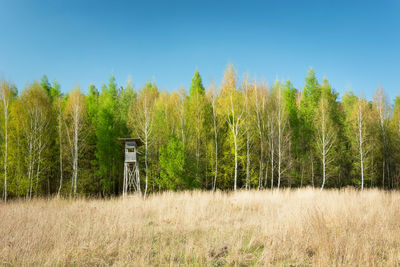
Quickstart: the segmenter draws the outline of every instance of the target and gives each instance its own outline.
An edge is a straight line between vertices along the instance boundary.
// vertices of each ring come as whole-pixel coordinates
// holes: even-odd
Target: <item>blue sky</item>
[[[46,74],[50,80],[58,79],[65,93],[77,84],[85,91],[91,82],[100,87],[113,73],[119,84],[124,84],[130,76],[136,88],[148,80],[154,80],[159,87],[171,91],[182,85],[188,88],[195,69],[199,70],[206,86],[212,80],[219,84],[227,63],[234,63],[241,77],[246,71],[253,77],[263,78],[271,84],[276,79],[290,79],[297,88],[302,88],[308,68],[313,66],[319,78],[326,76],[337,91],[342,93],[350,88],[356,93],[370,98],[378,85],[382,85],[391,99],[400,93],[400,1],[391,0],[385,1],[288,1],[284,0],[268,1],[122,1],[64,1],[58,0],[40,1],[0,0],[0,76],[14,82],[21,91],[26,84]]]

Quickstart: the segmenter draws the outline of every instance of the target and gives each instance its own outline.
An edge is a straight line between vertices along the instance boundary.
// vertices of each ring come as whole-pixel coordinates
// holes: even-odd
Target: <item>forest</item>
[[[143,144],[139,149],[139,160],[141,191],[144,195],[167,190],[217,190],[272,189],[302,187],[325,188],[339,188],[350,186],[361,189],[375,187],[389,190],[399,188],[400,181],[400,96],[393,103],[389,101],[382,87],[377,88],[371,100],[355,95],[350,91],[340,96],[326,79],[318,80],[312,67],[306,74],[304,88],[297,90],[290,81],[277,81],[271,85],[247,75],[240,79],[234,66],[228,64],[220,85],[211,83],[208,89],[204,87],[199,71],[195,71],[188,90],[182,87],[174,91],[160,90],[154,82],[148,82],[136,90],[130,80],[122,87],[113,76],[100,88],[90,85],[85,95],[79,86],[64,94],[58,81],[49,82],[46,75],[20,90],[11,82],[3,79],[0,84],[1,179],[2,199],[54,196],[73,197],[80,196],[105,197],[118,195],[122,192],[123,169],[123,150],[118,137],[139,137]]]

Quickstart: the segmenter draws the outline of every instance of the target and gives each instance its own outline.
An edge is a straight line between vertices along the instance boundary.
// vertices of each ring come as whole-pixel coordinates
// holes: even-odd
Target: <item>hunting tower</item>
[[[143,144],[138,138],[119,138],[119,142],[120,141],[124,148],[124,167],[123,190],[123,197],[125,197],[129,191],[133,190],[139,193],[141,192],[140,185],[139,164],[137,160],[137,148]]]

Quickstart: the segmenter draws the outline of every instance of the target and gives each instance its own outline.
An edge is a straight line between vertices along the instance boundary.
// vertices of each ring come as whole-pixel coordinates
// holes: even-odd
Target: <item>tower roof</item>
[[[119,140],[121,144],[125,144],[126,142],[135,141],[137,146],[138,146],[138,147],[143,145],[142,141],[138,138],[118,138],[118,140]]]

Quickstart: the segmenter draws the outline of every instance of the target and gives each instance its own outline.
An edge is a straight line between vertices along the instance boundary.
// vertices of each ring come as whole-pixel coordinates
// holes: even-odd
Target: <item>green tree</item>
[[[298,93],[297,89],[295,89],[290,81],[287,81],[284,85],[283,91],[283,95],[285,106],[285,112],[287,116],[288,146],[290,153],[288,156],[291,157],[290,167],[292,167],[288,170],[288,174],[293,177],[297,177],[301,175],[299,168],[298,159],[300,159],[300,153],[299,149],[300,143],[300,129],[299,110],[297,104],[298,97]],[[288,186],[291,186],[292,181],[288,182]]]
[[[301,176],[303,176],[304,170],[310,170],[306,167],[310,161],[312,166],[311,173],[307,172],[305,173],[310,176],[313,183],[314,179],[314,166],[315,158],[314,147],[314,143],[316,132],[314,121],[315,116],[320,102],[321,92],[320,86],[317,79],[313,68],[310,68],[307,75],[305,79],[305,83],[301,97],[300,101],[299,114],[300,125],[299,132],[299,154],[300,156],[299,161],[301,165]]]
[[[99,92],[97,88],[92,84],[89,87],[89,91],[86,97],[87,111],[86,150],[85,156],[82,160],[82,165],[86,167],[81,170],[82,174],[82,178],[81,181],[86,193],[91,194],[102,192],[104,187],[101,184],[101,178],[99,174],[99,167],[98,161],[96,156],[97,146],[97,120],[99,108]]]
[[[104,85],[98,101],[98,111],[96,121],[96,155],[98,166],[98,173],[103,194],[110,193],[117,193],[117,186],[116,184],[117,176],[116,172],[118,159],[122,159],[119,152],[120,148],[118,141],[117,120],[116,116],[117,98],[117,85],[113,76],[111,75],[108,86]]]
[[[161,148],[160,153],[161,179],[159,180],[159,184],[162,188],[166,189],[175,190],[192,189],[196,187],[196,180],[191,177],[193,176],[188,175],[187,168],[187,159],[185,155],[184,147],[181,140],[174,135],[171,135],[168,140],[168,143]]]
[[[188,154],[188,160],[195,159],[195,177],[197,181],[202,183],[207,188],[207,180],[199,181],[207,176],[204,170],[204,160],[206,142],[205,141],[205,130],[206,114],[209,110],[207,104],[205,96],[205,90],[199,72],[196,70],[192,79],[188,97],[185,103],[186,119],[187,123],[187,139],[188,146],[187,150]]]
[[[40,84],[40,85],[46,92],[49,96],[51,96],[50,92],[52,87],[47,77],[48,76],[44,74],[41,79]]]

